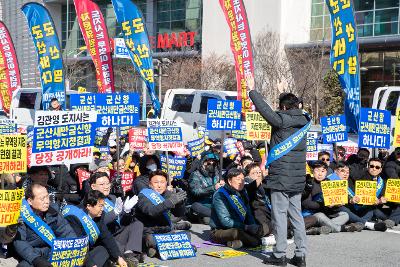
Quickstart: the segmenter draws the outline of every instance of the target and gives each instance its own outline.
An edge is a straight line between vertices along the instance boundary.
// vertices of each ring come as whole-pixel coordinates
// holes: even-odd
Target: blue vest
[[[143,194],[146,198],[150,200],[152,204],[156,206],[164,202],[166,200],[160,194],[152,189],[148,188],[146,188],[142,190],[141,189],[140,194]],[[170,226],[172,226],[172,223],[168,212],[164,212],[163,214],[164,216],[167,220]]]
[[[229,194],[227,190],[223,187],[221,187],[217,190],[220,192],[225,196],[231,206],[236,212],[239,216],[242,223],[245,221],[247,212],[247,208],[242,199],[236,195],[234,194]]]

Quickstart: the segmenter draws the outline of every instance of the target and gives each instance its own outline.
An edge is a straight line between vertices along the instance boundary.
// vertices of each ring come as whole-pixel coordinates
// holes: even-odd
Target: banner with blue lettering
[[[320,121],[322,129],[323,143],[328,144],[345,141],[349,140],[348,139],[348,137],[346,129],[346,124],[345,115],[338,115],[334,116],[326,117],[321,117]]]
[[[236,139],[232,138],[228,138],[224,140],[223,147],[223,152],[228,154],[226,155],[230,156],[235,155],[239,153],[239,151],[236,145],[237,141]]]
[[[129,51],[126,46],[124,38],[114,38],[114,57],[119,58],[123,58],[130,59]]]
[[[155,112],[155,118],[160,114],[161,106],[155,92],[154,73],[152,56],[152,52],[145,26],[145,22],[141,13],[137,6],[130,0],[112,0],[112,2],[117,20],[122,29],[122,33],[124,37],[126,46],[128,49],[130,58],[138,72],[139,72],[147,87]]]
[[[147,137],[149,149],[152,150],[175,151],[179,151],[183,152],[184,149],[181,124],[176,121],[170,120],[147,119],[147,127],[148,133]]]
[[[195,257],[196,254],[191,244],[190,240],[188,236],[185,232],[178,232],[180,233],[166,234],[155,234],[153,235],[157,245],[161,260],[165,260],[182,258],[186,258]]]
[[[168,174],[170,178],[175,179],[179,179],[183,178],[186,168],[186,164],[187,160],[185,157],[177,156],[168,156],[168,164],[167,163],[167,157],[163,154],[161,154],[160,157],[162,171],[163,171]],[[169,172],[168,170],[168,166],[169,164]]]
[[[63,68],[63,63],[59,41],[53,21],[47,9],[41,4],[31,2],[26,4],[21,8],[26,17],[38,58],[38,64],[43,94],[42,97],[43,110],[49,109],[51,99],[56,98],[62,107],[62,109],[65,109],[65,94]]]
[[[88,237],[83,237],[81,238],[73,238],[55,239],[53,243],[52,249],[50,255],[50,262],[52,266],[75,267],[79,267],[84,266],[85,261],[87,253],[89,250]]]
[[[306,160],[309,161],[318,160],[318,147],[317,149],[318,141],[318,133],[316,132],[309,132],[307,133],[306,148]]]
[[[241,101],[233,100],[225,100],[209,99],[208,102],[207,122],[206,128],[209,130],[241,130],[241,115],[242,105]]]
[[[197,157],[198,156],[203,152],[204,152],[205,144],[205,137],[190,141],[189,141],[187,145],[191,156],[193,157]]]
[[[358,132],[361,105],[360,100],[361,95],[360,90],[360,75],[358,49],[356,25],[354,17],[354,12],[351,0],[325,0],[331,15],[332,37],[330,60],[331,65],[338,75],[339,80],[343,89],[346,94],[345,105],[345,113],[347,130]]]
[[[13,134],[17,133],[17,124],[15,123],[11,123],[7,124],[0,124],[0,135],[7,134]]]
[[[369,108],[361,108],[359,136],[358,142],[360,147],[377,148],[383,148],[390,149],[390,131],[391,115],[390,111],[373,109]]]
[[[95,94],[73,94],[70,96],[71,110],[89,111],[93,110],[98,112],[97,120],[97,127],[131,126],[135,126],[139,125],[140,96],[136,93],[97,93]]]

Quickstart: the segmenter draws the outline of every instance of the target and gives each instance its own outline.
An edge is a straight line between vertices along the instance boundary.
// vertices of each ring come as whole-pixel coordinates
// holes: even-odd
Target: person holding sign
[[[84,198],[82,202],[79,206],[75,206],[69,205],[64,208],[63,213],[66,218],[74,230],[77,236],[88,236],[90,249],[86,266],[104,266],[108,259],[118,263],[120,267],[124,266],[128,266],[126,262],[123,258],[116,241],[106,226],[103,209],[105,205],[105,196],[99,191],[95,190],[91,190]]]
[[[189,188],[190,200],[192,204],[190,209],[190,213],[191,217],[196,221],[200,221],[201,223],[208,224],[210,220],[211,215],[211,211],[212,199],[214,192],[224,185],[224,181],[220,181],[219,167],[219,156],[211,151],[203,152],[202,155],[199,168],[190,175],[189,180]]]
[[[227,173],[225,177],[225,184],[216,191],[213,197],[210,226],[211,226],[211,238],[214,242],[224,244],[234,249],[240,248],[243,246],[252,247],[256,247],[261,244],[261,239],[263,236],[263,226],[256,224],[256,223],[251,211],[249,199],[245,187],[245,180],[242,170],[235,168],[231,168]]]
[[[279,98],[279,111],[275,111],[263,100],[263,96],[255,90],[254,76],[250,75],[246,77],[249,95],[257,110],[268,123],[272,126],[271,139],[270,143],[271,148],[267,161],[268,170],[269,174],[267,182],[267,188],[271,189],[272,217],[273,223],[275,230],[274,234],[277,242],[276,247],[271,257],[265,259],[265,264],[283,265],[287,263],[286,255],[287,243],[287,219],[288,215],[294,230],[294,236],[296,247],[295,256],[291,262],[297,266],[306,266],[306,235],[304,221],[301,212],[301,196],[305,185],[306,163],[306,134],[311,126],[311,119],[309,115],[299,108],[299,100],[294,94],[288,93],[282,94]]]
[[[171,219],[171,214],[177,217],[182,217],[185,213],[185,202],[187,195],[185,191],[171,191],[167,189],[168,181],[168,175],[160,169],[149,173],[149,188],[142,189],[139,195],[139,200],[136,209],[137,218],[144,224],[144,228],[145,242],[147,250],[147,254],[149,257],[153,257],[157,254],[156,243],[152,234],[172,233],[175,230],[188,230],[191,228],[191,224],[185,221],[174,223]]]
[[[29,266],[40,267],[51,267],[49,260],[51,249],[53,245],[53,241],[58,238],[73,238],[77,237],[72,228],[59,211],[59,207],[55,204],[50,202],[48,191],[42,184],[32,183],[27,187],[21,210],[21,216],[24,222],[18,227],[16,239],[14,241],[14,246],[19,262],[18,267],[25,267]]]

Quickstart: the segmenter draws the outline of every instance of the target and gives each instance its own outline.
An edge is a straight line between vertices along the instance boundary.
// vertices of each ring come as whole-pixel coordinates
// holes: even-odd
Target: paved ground
[[[343,233],[320,236],[308,236],[308,240],[309,252],[307,258],[307,266],[338,266],[345,267],[350,266],[375,267],[382,266],[386,267],[395,266],[400,266],[400,227],[396,227],[388,232],[363,231],[359,233]],[[198,248],[197,258],[162,261],[155,259],[146,259],[146,261],[160,264],[165,266],[174,267],[188,267],[192,266],[209,267],[218,267],[227,266],[231,267],[254,266],[267,266],[262,263],[263,255],[258,252],[254,252],[243,250],[249,253],[248,255],[227,259],[220,259],[204,255],[202,253],[213,251],[224,250],[229,249],[225,247],[207,246]],[[192,239],[194,243],[201,243],[208,238],[208,227],[200,225],[194,225],[192,232]],[[16,266],[16,261],[11,259],[4,260],[0,258],[0,266]],[[294,243],[289,248],[288,256],[293,257]]]

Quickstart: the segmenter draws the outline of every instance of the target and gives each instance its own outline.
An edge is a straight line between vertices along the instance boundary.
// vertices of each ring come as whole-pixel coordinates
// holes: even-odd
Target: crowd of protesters
[[[234,249],[245,247],[256,247],[267,242],[280,246],[272,258],[264,263],[279,265],[286,265],[286,239],[294,237],[296,245],[296,260],[291,262],[297,266],[305,266],[305,238],[301,234],[315,235],[368,230],[385,231],[400,223],[400,205],[387,202],[383,195],[386,179],[391,178],[400,178],[400,147],[390,154],[381,149],[378,157],[371,157],[368,149],[360,148],[357,153],[347,158],[345,148],[337,146],[333,154],[323,151],[318,154],[318,160],[307,162],[299,150],[285,163],[274,164],[265,169],[260,152],[263,143],[244,141],[244,152],[235,156],[229,156],[221,152],[223,145],[221,141],[208,139],[204,152],[195,159],[187,155],[187,164],[184,178],[177,180],[171,179],[161,168],[159,152],[150,150],[136,151],[130,149],[126,136],[121,136],[118,140],[110,139],[111,130],[104,135],[102,143],[109,145],[109,155],[103,158],[98,150],[93,153],[93,162],[68,166],[32,166],[26,174],[1,175],[5,189],[25,188],[26,209],[31,212],[52,230],[55,238],[68,238],[90,236],[90,248],[85,266],[107,266],[111,264],[122,266],[136,266],[146,258],[159,256],[153,234],[189,231],[193,223],[207,224],[210,228],[209,238],[213,242],[223,244]],[[16,258],[21,266],[51,266],[49,261],[50,245],[29,225],[21,218],[19,224],[0,229],[3,256]],[[272,141],[278,143],[283,141],[275,138],[286,139],[285,127],[291,123],[289,115],[300,116],[297,100],[290,93],[281,97],[283,114],[269,115],[269,121],[274,127]],[[349,190],[349,203],[341,206],[325,206],[321,186],[321,180],[348,180]],[[380,184],[375,205],[366,206],[357,203],[361,200],[355,193],[355,182],[360,180],[375,181]],[[134,179],[131,191],[124,192],[120,177],[122,172],[132,172]],[[78,170],[90,171],[90,176],[80,187]],[[293,100],[296,107],[292,108],[286,104]],[[297,118],[296,123],[302,126],[308,121],[300,122]],[[281,164],[296,167],[289,169]],[[99,229],[94,234],[89,229]],[[285,117],[289,122],[279,120]],[[117,141],[120,147],[118,156]],[[275,130],[281,124],[281,129]]]

